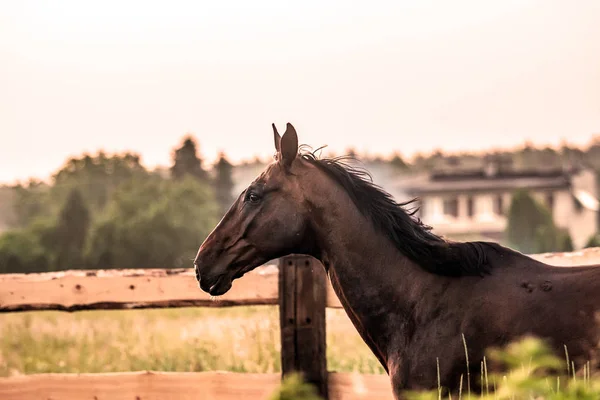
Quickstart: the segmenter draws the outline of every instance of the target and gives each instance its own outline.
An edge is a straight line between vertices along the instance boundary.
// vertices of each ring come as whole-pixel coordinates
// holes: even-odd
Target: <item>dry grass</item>
[[[223,370],[243,372],[276,372],[280,370],[280,345],[278,311],[276,306],[256,306],[227,308],[188,308],[155,310],[56,312],[31,312],[0,315],[0,376],[52,372],[109,372],[143,370],[176,371],[192,371]],[[342,310],[327,309],[327,344],[328,368],[335,371],[356,371],[362,373],[384,373],[376,359],[362,340]]]

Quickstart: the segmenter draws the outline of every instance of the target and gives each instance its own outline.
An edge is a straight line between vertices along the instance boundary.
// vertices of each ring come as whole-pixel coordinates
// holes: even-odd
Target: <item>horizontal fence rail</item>
[[[0,312],[7,312],[37,310],[54,310],[73,311],[95,309],[130,309],[153,308],[194,307],[218,307],[244,305],[277,305],[279,297],[278,278],[278,265],[268,264],[257,268],[234,282],[231,290],[223,296],[213,299],[199,289],[192,269],[134,269],[112,270],[72,270],[56,272],[24,274],[0,274]],[[600,264],[600,248],[592,248],[570,253],[548,253],[532,255],[535,259],[557,266],[590,265]],[[341,305],[329,282],[327,282],[326,306],[332,308],[341,308]]]
[[[222,372],[194,372],[186,373],[141,371],[137,372],[81,374],[46,374],[26,375],[9,378],[0,378],[0,400],[34,400],[45,399],[136,400],[265,400],[276,390],[281,380],[281,375],[276,373],[266,374]],[[386,375],[367,375],[348,373],[328,373],[329,400],[393,400],[390,381]]]
[[[57,272],[33,274],[14,274],[0,275],[0,311],[56,310],[73,311],[95,309],[125,309],[191,307],[216,307],[242,305],[278,304],[277,266],[268,265],[256,269],[240,279],[234,281],[232,290],[217,299],[213,299],[199,289],[193,270],[189,269],[138,269],[116,270],[72,270]]]

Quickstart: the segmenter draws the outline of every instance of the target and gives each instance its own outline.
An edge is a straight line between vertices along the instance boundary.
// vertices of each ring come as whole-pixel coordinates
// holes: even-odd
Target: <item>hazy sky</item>
[[[576,144],[586,144],[594,133],[600,133],[600,1],[362,1],[305,1],[292,3],[272,0],[131,2],[125,1],[13,1],[0,1],[0,183],[34,176],[45,178],[58,169],[68,156],[97,150],[139,152],[145,165],[169,164],[171,151],[188,131],[199,139],[202,155],[210,162],[221,148],[233,159],[272,155],[271,121],[283,129],[287,120],[296,126],[301,142],[317,147],[326,144],[338,153],[351,146],[361,151],[387,155],[396,149],[408,157],[418,151],[475,149],[517,146],[528,140],[541,144],[559,144],[562,138]]]

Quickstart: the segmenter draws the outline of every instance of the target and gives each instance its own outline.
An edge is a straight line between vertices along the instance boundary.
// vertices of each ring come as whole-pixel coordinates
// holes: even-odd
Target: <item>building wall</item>
[[[421,197],[423,204],[423,212],[419,215],[425,223],[431,226],[436,233],[444,235],[480,233],[484,232],[501,234],[506,230],[507,222],[507,216],[512,198],[512,192],[507,192],[463,194],[431,195]],[[575,249],[582,249],[593,234],[599,231],[597,212],[582,207],[578,207],[571,190],[563,189],[559,190],[541,190],[532,192],[532,196],[538,201],[551,209],[554,221],[557,226],[567,229],[572,239]],[[591,171],[584,171],[572,177],[573,190],[581,189],[593,194],[598,193],[596,175]],[[456,216],[444,214],[444,199],[456,198],[458,202]],[[469,217],[468,208],[468,200],[470,196],[473,200],[473,215]],[[495,206],[496,197],[502,197],[501,214]]]
[[[422,198],[424,205],[421,217],[425,223],[432,226],[434,231],[440,234],[460,234],[484,232],[503,232],[506,227],[506,217],[494,213],[494,202],[497,194],[483,194],[475,194],[471,196],[462,194],[445,196],[439,195],[425,196]],[[444,213],[444,200],[448,200],[456,197],[458,204],[458,216],[449,215]],[[469,216],[468,200],[470,196],[473,200],[473,215]],[[500,194],[504,200],[506,196]],[[503,200],[504,205],[507,201]],[[502,208],[506,209],[506,205]]]

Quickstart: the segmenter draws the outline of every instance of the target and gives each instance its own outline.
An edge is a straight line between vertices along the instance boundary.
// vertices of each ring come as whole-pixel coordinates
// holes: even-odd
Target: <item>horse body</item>
[[[465,341],[470,359],[470,375],[475,382],[486,348],[505,345],[521,336],[534,335],[550,339],[555,350],[563,352],[566,345],[570,358],[579,366],[596,359],[596,347],[600,342],[598,325],[593,323],[600,308],[600,267],[553,267],[494,243],[482,243],[488,268],[494,272],[481,276],[446,276],[429,273],[398,251],[388,237],[374,229],[368,220],[354,208],[340,200],[333,212],[330,200],[339,188],[317,185],[320,189],[312,199],[311,226],[317,227],[313,233],[322,246],[317,246],[310,254],[321,260],[327,271],[334,290],[358,332],[391,376],[396,389],[427,389],[437,382],[437,363],[439,359],[440,383],[451,390],[457,390],[461,374],[466,378]]]
[[[483,277],[442,278],[450,282],[439,282],[437,287],[443,288],[433,296],[424,296],[413,316],[416,328],[411,335],[402,338],[400,347],[389,349],[397,352],[393,364],[406,363],[400,387],[415,389],[431,388],[436,379],[436,362],[439,362],[441,385],[455,392],[458,388],[461,374],[466,379],[467,374],[465,346],[467,346],[472,385],[479,382],[480,364],[487,348],[503,346],[523,336],[532,335],[546,339],[559,355],[568,349],[569,357],[579,369],[588,361],[597,369],[597,347],[600,342],[597,320],[600,299],[597,291],[592,288],[600,285],[600,268],[592,267],[574,271],[565,271],[544,265],[520,255],[512,255],[513,263],[503,257],[492,275]]]
[[[546,339],[555,350],[563,353],[566,345],[570,359],[579,367],[588,362],[598,368],[597,347],[600,341],[600,267],[552,267],[496,243],[480,242],[449,242],[433,234],[407,211],[387,194],[363,178],[359,172],[335,160],[318,160],[311,154],[299,156],[295,130],[290,124],[282,137],[273,129],[278,158],[240,196],[199,249],[195,262],[196,276],[202,289],[213,295],[223,294],[231,288],[233,280],[271,259],[294,253],[310,255],[320,260],[327,272],[335,292],[356,329],[390,376],[395,396],[400,399],[403,390],[428,389],[437,387],[438,364],[441,385],[454,392],[467,373],[466,344],[469,374],[474,385],[486,349],[504,345],[522,336],[533,335]]]

